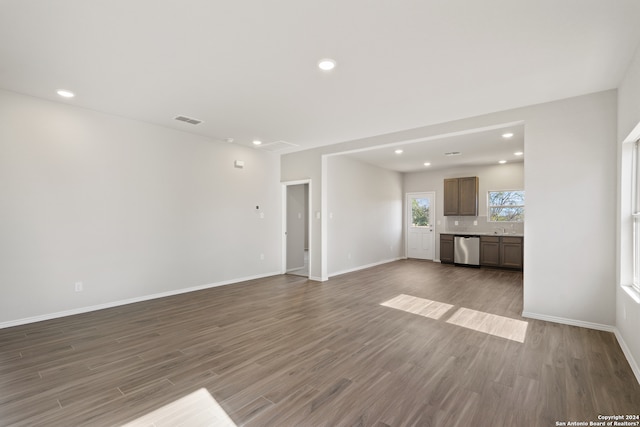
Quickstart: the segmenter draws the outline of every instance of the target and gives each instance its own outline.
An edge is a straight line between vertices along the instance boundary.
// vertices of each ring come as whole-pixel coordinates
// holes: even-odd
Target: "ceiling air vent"
[[[176,116],[174,119],[178,121],[180,121],[185,122],[190,124],[195,125],[202,123],[202,120],[197,119],[185,116]]]
[[[455,151],[451,151],[453,152],[447,152],[443,154],[446,156],[456,156],[461,155],[461,152]]]

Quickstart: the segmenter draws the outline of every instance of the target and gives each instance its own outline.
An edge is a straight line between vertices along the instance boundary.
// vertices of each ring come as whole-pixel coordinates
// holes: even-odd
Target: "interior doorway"
[[[407,193],[406,200],[407,224],[406,243],[407,241],[407,257],[410,258],[433,260],[435,252],[435,235],[433,223],[435,219],[435,192],[422,192],[420,193]]]
[[[309,230],[310,224],[310,181],[296,181],[292,182],[283,183],[284,200],[283,207],[284,216],[283,221],[284,236],[283,241],[283,273],[309,277],[310,273],[310,262],[311,258],[310,253],[310,234]]]

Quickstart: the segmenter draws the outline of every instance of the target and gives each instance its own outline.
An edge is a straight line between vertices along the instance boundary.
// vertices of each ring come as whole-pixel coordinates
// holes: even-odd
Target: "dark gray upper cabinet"
[[[477,216],[478,212],[478,195],[479,181],[478,177],[465,177],[461,178],[444,179],[444,216]]]

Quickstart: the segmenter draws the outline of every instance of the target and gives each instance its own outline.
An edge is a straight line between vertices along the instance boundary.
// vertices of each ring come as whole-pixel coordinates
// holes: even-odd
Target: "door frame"
[[[432,223],[433,235],[431,251],[432,255],[432,262],[436,259],[436,241],[435,237],[437,232],[436,225],[437,224],[436,217],[436,193],[435,189],[430,191],[410,192],[405,193],[405,211],[404,220],[407,224],[404,228],[405,252],[405,258],[409,258],[408,254],[409,250],[409,229],[410,225],[409,216],[411,211],[409,204],[410,199],[418,195],[428,194],[432,201],[431,209],[433,213]]]
[[[308,184],[308,199],[306,208],[307,212],[308,220],[307,224],[309,260],[309,271],[307,277],[311,277],[312,265],[312,251],[313,249],[311,228],[312,218],[311,206],[312,196],[312,183],[311,179],[302,179],[304,180],[287,181],[281,182],[282,192],[282,213],[281,236],[282,240],[281,257],[281,274],[286,274],[287,270],[287,190],[289,186]]]

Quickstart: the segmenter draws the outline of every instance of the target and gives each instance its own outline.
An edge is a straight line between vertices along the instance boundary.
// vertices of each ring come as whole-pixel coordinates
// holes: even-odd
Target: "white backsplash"
[[[457,232],[480,233],[513,234],[524,234],[524,223],[508,222],[488,222],[486,216],[471,217],[469,216],[446,216],[444,219],[444,228],[439,232],[459,233]],[[474,226],[474,220],[478,224]]]

